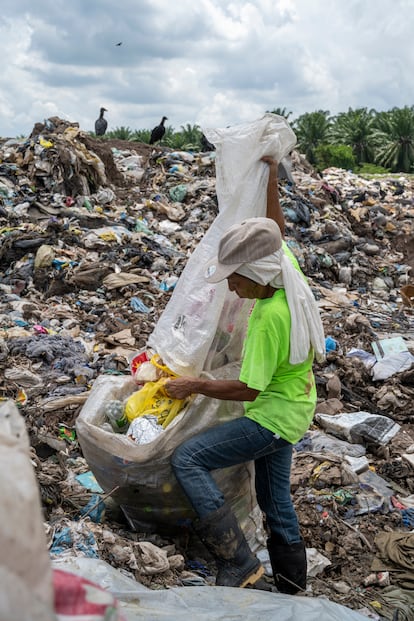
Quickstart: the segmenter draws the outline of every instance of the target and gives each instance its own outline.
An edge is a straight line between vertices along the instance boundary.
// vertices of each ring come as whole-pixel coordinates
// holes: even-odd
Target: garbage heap
[[[130,360],[144,347],[190,255],[218,213],[215,185],[215,152],[190,153],[130,142],[93,139],[76,125],[54,117],[35,126],[28,140],[4,140],[0,145],[0,355],[2,399],[13,399],[26,419],[52,553],[101,557],[151,588],[210,582],[213,569],[202,549],[193,548],[186,537],[173,539],[154,534],[132,532],[94,479],[77,443],[75,421],[98,375],[130,375]],[[414,445],[413,422],[414,370],[414,180],[408,176],[380,176],[367,179],[340,169],[328,169],[318,175],[299,153],[292,152],[293,183],[281,178],[278,185],[287,224],[287,241],[308,278],[320,306],[326,336],[327,362],[315,367],[319,400],[313,427],[296,449],[291,486],[308,550],[311,594],[325,596],[376,618],[392,619],[395,610],[413,610]]]

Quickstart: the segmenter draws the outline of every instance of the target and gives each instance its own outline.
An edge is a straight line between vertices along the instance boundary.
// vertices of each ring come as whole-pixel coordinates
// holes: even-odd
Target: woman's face
[[[259,284],[248,278],[233,272],[227,279],[229,289],[237,294],[239,298],[254,299],[263,299],[269,297],[269,287]]]

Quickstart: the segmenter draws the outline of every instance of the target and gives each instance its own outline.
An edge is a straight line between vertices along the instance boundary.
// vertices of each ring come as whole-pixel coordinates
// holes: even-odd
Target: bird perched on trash
[[[107,121],[104,117],[104,113],[108,110],[101,106],[100,110],[100,114],[98,119],[96,120],[95,125],[95,134],[98,136],[103,136],[105,133],[107,129],[107,125],[108,125]]]
[[[215,146],[211,143],[208,140],[204,133],[202,133],[200,141],[201,143],[201,150],[204,152],[213,151],[215,150]]]
[[[149,144],[153,144],[156,142],[161,140],[164,135],[166,130],[164,126],[165,121],[168,120],[167,117],[163,116],[159,125],[153,128],[151,134]]]

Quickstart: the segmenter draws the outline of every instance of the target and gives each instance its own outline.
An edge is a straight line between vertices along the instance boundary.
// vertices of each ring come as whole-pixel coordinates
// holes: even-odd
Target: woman
[[[211,475],[210,471],[254,460],[257,501],[265,515],[270,534],[267,543],[276,586],[280,592],[293,593],[306,588],[306,552],[290,493],[290,475],[293,445],[304,435],[312,420],[316,402],[316,391],[312,367],[314,353],[322,360],[325,348],[322,325],[313,295],[302,273],[283,240],[284,220],[279,201],[277,182],[277,161],[267,155],[263,159],[269,166],[267,197],[267,218],[251,218],[231,227],[220,240],[218,255],[206,267],[206,280],[213,283],[226,279],[230,289],[240,297],[257,300],[248,323],[239,380],[213,380],[202,378],[181,377],[167,382],[166,388],[171,398],[184,398],[195,393],[218,399],[244,401],[245,416],[212,428],[179,446],[172,457],[172,466],[176,476],[199,518],[195,524],[196,531],[216,560],[218,570],[216,585],[242,587],[256,582],[264,572],[263,567],[251,551],[234,515]]]

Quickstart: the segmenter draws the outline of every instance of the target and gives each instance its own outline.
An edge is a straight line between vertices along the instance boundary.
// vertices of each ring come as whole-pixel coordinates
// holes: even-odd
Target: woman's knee
[[[190,452],[185,443],[178,446],[173,453],[171,459],[171,465],[174,471],[184,467],[188,467],[191,459]]]

